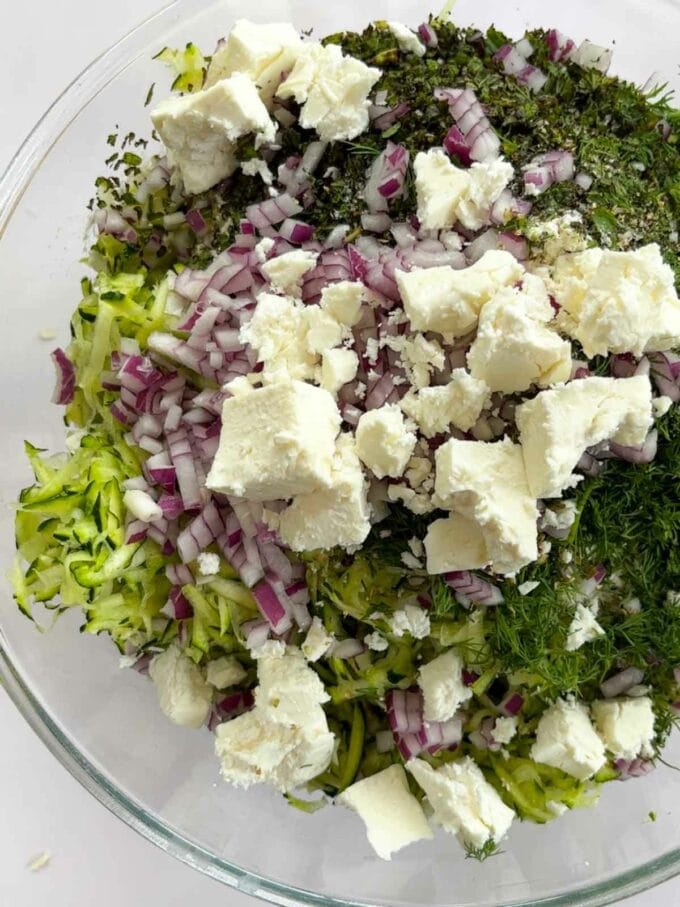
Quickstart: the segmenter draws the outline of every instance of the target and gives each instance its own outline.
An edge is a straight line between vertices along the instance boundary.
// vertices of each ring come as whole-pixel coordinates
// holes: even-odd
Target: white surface
[[[3,808],[0,829],[0,907],[31,907],[49,902],[50,907],[120,907],[143,907],[160,904],[166,907],[182,907],[191,902],[207,907],[254,907],[253,900],[230,890],[188,868],[139,837],[109,813],[76,783],[35,737],[0,690],[0,726],[3,730],[0,751],[0,802]],[[0,66],[0,83],[10,88],[4,93],[2,126],[0,133],[0,172],[32,125],[54,97],[98,52],[159,6],[158,0],[119,0],[112,6],[95,5],[87,0],[62,0],[58,3],[22,4],[2,0],[4,46]],[[626,903],[628,907],[664,907],[680,903],[680,881],[674,881]],[[51,852],[51,862],[38,872],[30,872],[26,864],[43,851]]]

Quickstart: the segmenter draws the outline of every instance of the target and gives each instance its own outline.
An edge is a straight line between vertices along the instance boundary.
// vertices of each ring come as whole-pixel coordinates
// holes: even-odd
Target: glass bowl
[[[482,864],[466,859],[448,835],[411,847],[386,864],[372,855],[356,815],[331,807],[311,817],[290,808],[281,797],[267,790],[236,791],[220,781],[210,734],[174,727],[160,713],[151,684],[134,672],[119,670],[116,652],[106,638],[80,637],[78,613],[66,615],[44,634],[18,612],[5,589],[1,605],[0,673],[15,703],[51,751],[93,795],[136,830],[178,858],[233,887],[277,904],[492,907],[501,904],[604,904],[642,890],[680,872],[680,774],[665,767],[631,784],[608,784],[596,809],[572,812],[548,827],[517,823],[501,854]],[[13,500],[31,477],[21,449],[24,438],[54,450],[63,446],[59,411],[48,403],[54,378],[46,347],[37,332],[58,325],[60,343],[66,343],[68,319],[77,298],[87,202],[107,152],[106,136],[116,126],[145,135],[149,130],[144,101],[149,83],[167,84],[167,77],[150,58],[163,46],[194,41],[208,49],[244,13],[259,21],[290,21],[321,34],[345,27],[361,27],[373,18],[399,18],[415,26],[427,16],[428,5],[411,0],[330,6],[305,0],[264,0],[248,10],[233,1],[178,0],[140,26],[86,69],[51,107],[16,156],[0,184],[0,285],[3,295],[0,418],[0,495],[0,561],[9,565],[13,556]],[[614,71],[642,84],[656,70],[677,87],[678,0],[600,0],[596,3],[531,0],[516,3],[457,0],[454,17],[459,24],[495,25],[517,36],[529,25],[553,26],[573,36],[615,46]],[[680,753],[677,737],[667,753],[669,763]]]

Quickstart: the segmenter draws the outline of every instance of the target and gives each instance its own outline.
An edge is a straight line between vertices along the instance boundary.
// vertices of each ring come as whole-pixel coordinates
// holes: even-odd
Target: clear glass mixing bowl
[[[81,637],[78,614],[66,615],[44,634],[18,613],[6,588],[1,602],[0,673],[16,705],[56,757],[109,809],[168,852],[227,884],[277,904],[473,907],[528,904],[605,904],[648,887],[680,871],[680,774],[663,766],[645,779],[608,785],[596,810],[574,812],[548,827],[516,824],[502,854],[482,864],[467,860],[448,835],[409,848],[388,864],[371,855],[357,817],[341,809],[329,808],[311,817],[289,808],[282,798],[266,790],[237,791],[220,782],[210,734],[175,727],[160,714],[151,685],[132,671],[120,671],[115,650],[105,638]],[[0,184],[0,285],[2,289],[0,399],[0,495],[0,561],[7,566],[13,555],[12,500],[31,476],[21,450],[23,438],[57,450],[61,445],[60,412],[48,403],[53,377],[45,346],[37,338],[39,329],[59,324],[61,343],[67,340],[68,317],[77,298],[86,204],[106,153],[106,136],[117,123],[122,130],[149,131],[144,100],[149,83],[165,81],[150,57],[164,45],[181,45],[191,39],[209,50],[239,15],[262,21],[289,21],[320,34],[346,27],[360,27],[373,18],[399,18],[414,25],[427,16],[428,4],[411,1],[329,5],[307,0],[266,0],[247,8],[233,1],[178,0],[142,25],[95,62],[59,98],[22,147]],[[675,0],[634,0],[485,2],[458,0],[454,18],[461,24],[496,25],[517,36],[529,25],[555,26],[574,37],[615,44],[615,71],[642,84],[656,69],[678,88],[677,37],[680,32],[680,4]],[[676,738],[667,758],[672,763],[680,750]]]

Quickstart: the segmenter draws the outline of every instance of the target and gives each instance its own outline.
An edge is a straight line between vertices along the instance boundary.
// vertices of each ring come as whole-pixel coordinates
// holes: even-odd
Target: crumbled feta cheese
[[[531,758],[538,762],[555,767],[580,780],[586,780],[596,773],[606,762],[604,746],[591,723],[587,707],[582,703],[566,700],[558,700],[555,704],[545,711],[539,721],[536,734],[536,741],[531,750]]]
[[[426,47],[412,30],[400,22],[388,20],[386,24],[389,30],[396,39],[400,50],[405,53],[411,53],[421,58],[426,52]]]
[[[660,418],[668,412],[673,404],[673,400],[669,397],[664,395],[656,398],[652,401],[653,414],[655,418]]]
[[[365,824],[368,840],[380,858],[390,860],[392,854],[417,841],[432,838],[432,834],[421,806],[415,796],[411,794],[404,769],[400,765],[394,764],[381,771],[357,782],[346,788],[336,799],[336,803],[356,811]]]
[[[267,260],[269,253],[275,248],[275,241],[270,237],[264,237],[258,241],[254,249],[254,254],[257,261],[261,264]]]
[[[577,484],[578,478],[571,473],[586,448],[609,439],[621,444],[634,446],[642,444],[652,424],[651,387],[648,377],[641,375],[625,379],[593,377],[541,392],[532,400],[519,406],[516,415],[530,490],[538,498],[559,497],[563,490]]]
[[[511,164],[500,157],[482,162],[473,162],[469,168],[458,168],[441,148],[433,148],[426,152],[419,152],[416,156],[414,163],[418,218],[425,229],[446,229],[459,222],[467,229],[478,230],[490,221],[489,211],[513,177],[514,172]]]
[[[338,322],[343,325],[350,327],[354,326],[360,318],[364,287],[360,282],[340,281],[326,286],[321,290],[320,307]]]
[[[436,508],[430,495],[426,493],[416,491],[404,485],[398,484],[389,484],[387,491],[388,499],[392,502],[402,502],[407,509],[417,515],[423,515],[431,512]]]
[[[252,319],[240,329],[241,342],[250,344],[257,353],[259,361],[264,363],[263,377],[266,382],[276,382],[286,377],[304,380],[314,380],[319,357],[308,348],[308,325],[304,307],[294,299],[260,292]],[[273,263],[279,259],[271,259],[267,264]]]
[[[424,485],[428,480],[432,482],[433,467],[431,462],[427,457],[412,456],[409,461],[405,476],[412,488],[416,489]]]
[[[265,160],[258,158],[254,158],[249,160],[241,162],[240,166],[244,175],[253,177],[259,175],[263,181],[265,185],[270,186],[273,181],[273,175]]]
[[[197,557],[199,572],[202,576],[210,577],[215,575],[219,572],[220,566],[220,558],[217,554],[206,552],[201,552]]]
[[[147,492],[137,489],[127,489],[123,496],[123,504],[130,514],[138,520],[147,523],[160,519],[163,515],[162,509],[152,497]]]
[[[484,568],[490,561],[481,527],[475,522],[458,513],[454,513],[445,518],[436,520],[429,524],[425,540],[425,547],[427,555],[427,572],[432,575],[461,570],[470,570]]]
[[[327,653],[331,647],[334,641],[334,637],[326,631],[322,621],[319,617],[314,617],[301,648],[306,659],[311,662],[317,661]]]
[[[633,251],[619,252],[597,249],[558,258],[553,273],[554,295],[562,307],[559,319],[560,327],[580,342],[587,357],[617,353],[630,352],[639,357],[645,352],[668,349],[680,344],[680,302],[675,288],[673,270],[664,262],[658,244],[650,244]]]
[[[424,552],[424,546],[422,541],[415,536],[412,536],[408,541],[408,545],[411,552],[414,556],[419,558],[423,556]]]
[[[253,659],[257,661],[264,658],[282,657],[286,651],[286,646],[284,642],[280,640],[271,639],[267,639],[259,645],[250,649],[250,654]]]
[[[526,581],[518,585],[518,590],[521,595],[525,596],[529,594],[541,585],[539,581]]]
[[[383,635],[377,631],[370,633],[365,636],[363,641],[370,651],[382,652],[387,650],[389,646],[388,640]]]
[[[593,703],[592,712],[595,726],[607,749],[615,758],[633,759],[641,755],[649,758],[653,753],[652,743],[654,736],[655,717],[652,702],[646,695],[637,698],[600,700]]]
[[[263,264],[261,269],[269,281],[274,290],[285,294],[298,296],[300,292],[302,277],[310,270],[316,266],[318,256],[316,252],[301,250],[293,250],[268,260]]]
[[[510,808],[505,805],[496,790],[486,781],[479,766],[468,756],[435,769],[423,760],[417,759],[407,762],[407,768],[425,792],[433,811],[433,818],[444,830],[457,836],[463,845],[482,848],[490,839],[497,844],[507,833],[515,814]]]
[[[224,656],[208,662],[206,670],[206,681],[218,690],[223,690],[229,687],[240,684],[248,674],[236,657],[232,656]]]
[[[38,335],[39,339],[46,341],[50,341],[56,339],[57,335],[57,331],[53,328],[46,328],[39,329]]]
[[[483,409],[490,403],[490,391],[485,381],[473,377],[462,368],[452,370],[449,382],[445,385],[423,388],[417,393],[410,391],[401,399],[401,409],[417,423],[420,430],[429,439],[437,434],[448,433],[451,425],[463,431],[467,431],[475,424]]]
[[[27,868],[32,872],[36,872],[42,869],[48,865],[51,859],[51,854],[45,851],[32,858],[27,865]]]
[[[555,507],[546,507],[541,517],[540,528],[545,531],[548,531],[553,537],[563,539],[567,538],[576,517],[577,511],[576,503],[572,500],[568,500]]]
[[[337,346],[341,343],[345,332],[343,327],[326,312],[317,306],[304,306],[302,317],[307,330],[306,337],[306,345],[310,353],[320,355]]]
[[[341,387],[355,379],[359,365],[358,355],[352,350],[342,348],[328,350],[323,354],[319,384],[335,396]]]
[[[367,484],[351,435],[347,434],[339,438],[327,488],[319,488],[307,494],[298,494],[290,505],[280,514],[279,532],[283,543],[296,552],[331,548],[336,546],[347,547],[362,544],[370,530],[370,509],[367,498]]]
[[[481,309],[502,287],[511,286],[521,279],[525,272],[523,267],[510,253],[500,250],[489,250],[479,260],[469,267],[457,270],[449,266],[441,266],[404,272],[396,269],[395,277],[402,299],[405,312],[414,330],[443,332],[457,337],[465,335],[476,326]]]
[[[154,684],[158,696],[160,708],[167,717],[176,724],[197,728],[204,724],[208,716],[212,702],[213,688],[205,681],[199,668],[190,658],[183,654],[179,646],[174,644],[152,659],[149,668],[149,674]]]
[[[514,717],[498,717],[495,721],[492,733],[493,738],[496,743],[503,745],[508,744],[515,736],[517,733],[518,718]]]
[[[336,438],[340,427],[340,416],[332,396],[326,391],[298,381],[268,385],[247,394],[226,399],[223,406],[219,447],[206,480],[206,486],[212,490],[253,500],[270,500],[283,499],[331,487]]]
[[[445,354],[439,343],[435,340],[429,340],[422,334],[415,334],[410,337],[403,335],[384,337],[383,344],[401,355],[400,363],[406,372],[409,382],[416,388],[425,388],[429,383],[431,371],[444,369],[445,363]],[[398,383],[395,377],[394,384]]]
[[[546,802],[546,807],[552,812],[555,817],[559,817],[568,811],[569,807],[564,803],[560,801],[550,800]]]
[[[275,127],[251,80],[243,74],[237,73],[204,90],[165,100],[152,111],[151,117],[158,134],[168,150],[168,158],[179,170],[188,193],[202,192],[234,173],[238,165],[234,152],[236,140],[247,134],[254,133],[263,140],[274,141]]]
[[[604,631],[597,620],[597,604],[589,606],[578,602],[569,628],[565,647],[566,651],[576,651],[584,644],[604,635]]]
[[[417,440],[415,434],[406,428],[403,415],[398,405],[388,404],[377,409],[371,410],[361,415],[356,428],[357,453],[360,459],[379,479],[388,476],[395,478],[402,475],[413,452]]]
[[[329,698],[319,677],[307,664],[301,652],[289,649],[282,655],[261,657],[258,662],[259,686],[255,692],[255,709],[217,726],[215,738],[215,751],[221,762],[221,771],[224,779],[238,786],[247,787],[255,783],[266,782],[282,792],[287,792],[311,779],[327,768],[333,755],[335,739],[329,729],[322,706]]]
[[[358,59],[343,54],[340,47],[332,44],[325,46],[315,43],[306,43],[302,47],[292,70],[276,92],[278,97],[285,99],[292,97],[302,106],[299,121],[302,128],[315,128],[321,140],[330,141],[351,140],[364,131],[368,125],[369,92],[380,77],[382,71],[367,66]]]
[[[533,242],[543,244],[541,260],[553,263],[561,254],[584,251],[586,244],[586,240],[584,234],[574,228],[574,224],[582,224],[582,216],[577,212],[569,211],[548,221],[539,222],[531,225],[527,231],[527,238]]]
[[[415,639],[425,639],[430,633],[431,627],[430,622],[430,618],[420,605],[408,603],[402,608],[394,612],[389,622],[391,631],[395,637],[401,637],[408,633]]]
[[[418,682],[423,694],[425,720],[432,722],[444,722],[453,717],[461,705],[472,697],[472,689],[464,684],[462,671],[464,666],[462,659],[455,650],[451,648],[420,668],[418,675]]]
[[[244,20],[237,20],[226,40],[214,51],[206,76],[206,87],[210,87],[219,81],[237,72],[245,74],[255,83],[261,97],[265,103],[269,103],[284,74],[292,68],[302,45],[301,37],[290,23],[257,24]]]
[[[422,562],[415,556],[410,552],[406,551],[401,553],[400,558],[403,564],[408,568],[412,570],[417,570],[422,569]]]
[[[523,277],[522,288],[506,288],[499,291],[481,310],[477,334],[468,352],[467,361],[472,376],[485,382],[491,390],[512,393],[530,388],[533,383],[541,387],[569,380],[572,366],[571,344],[562,338],[549,326],[555,315],[545,285],[539,277],[528,274]]]
[[[521,447],[507,439],[492,443],[451,439],[436,451],[436,495],[441,505],[460,514],[477,523],[481,530],[489,561],[496,573],[513,573],[521,567],[537,559],[537,523],[538,515],[535,498],[528,489]]]

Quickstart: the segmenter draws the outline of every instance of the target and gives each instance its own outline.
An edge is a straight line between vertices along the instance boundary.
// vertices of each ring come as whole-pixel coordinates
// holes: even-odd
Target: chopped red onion
[[[290,614],[282,601],[268,581],[263,579],[254,585],[251,590],[261,612],[277,635],[284,633],[292,627],[293,623]]]
[[[499,711],[509,717],[515,717],[521,710],[524,703],[524,698],[517,692],[511,692],[502,700],[498,707]]]
[[[405,179],[409,161],[409,154],[405,147],[388,141],[386,147],[376,158],[370,168],[364,192],[364,198],[371,214],[387,212],[389,200],[394,199],[403,195],[405,184]]]
[[[74,396],[76,383],[75,369],[71,361],[61,348],[57,348],[52,352],[51,357],[54,363],[56,371],[56,382],[54,392],[52,398],[52,402],[59,405],[66,405],[72,402]]]
[[[526,193],[534,196],[544,193],[552,184],[571,180],[574,176],[574,157],[569,151],[555,150],[536,156],[529,164],[524,167],[524,184]]]
[[[616,457],[631,463],[640,464],[647,464],[653,462],[656,456],[658,447],[658,431],[654,429],[649,432],[643,444],[637,447],[620,445],[615,442],[610,442],[609,447],[610,452]]]
[[[500,248],[510,253],[520,262],[526,261],[529,256],[529,249],[528,244],[525,238],[517,234],[509,232],[503,232],[497,235]]]
[[[644,677],[644,671],[638,668],[630,667],[623,670],[604,681],[600,686],[600,690],[605,698],[614,698],[625,693],[631,688],[641,683]]]
[[[299,214],[303,209],[296,199],[287,193],[283,193],[275,198],[270,198],[246,208],[246,215],[249,223],[253,225],[258,231],[279,223],[292,216]]]
[[[219,724],[237,717],[252,709],[254,705],[254,698],[251,691],[246,690],[232,693],[219,700],[212,708],[208,721],[208,726],[209,730],[214,731]]]
[[[494,60],[500,63],[505,73],[509,75],[513,75],[535,93],[540,92],[548,78],[541,70],[527,62],[527,58],[521,51],[518,45],[504,44],[494,55]]]
[[[194,615],[193,607],[183,594],[181,587],[175,586],[170,590],[169,599],[173,609],[174,618],[178,621],[189,619]]]
[[[487,251],[499,249],[499,235],[497,231],[491,228],[483,232],[465,247],[464,252],[465,259],[468,263],[472,264],[479,260]]]
[[[265,643],[270,636],[271,628],[270,624],[267,620],[257,619],[252,619],[241,624],[241,631],[244,637],[246,645],[250,650],[258,648]]]
[[[385,702],[388,720],[391,729],[394,734],[416,733],[420,731],[423,725],[423,698],[420,690],[408,690],[392,689],[385,694]]]
[[[282,224],[279,230],[279,234],[288,241],[296,245],[300,245],[307,242],[312,239],[314,232],[314,228],[307,224],[297,220],[287,218]]]
[[[196,209],[192,209],[186,213],[186,222],[197,235],[199,235],[206,231],[207,225],[200,211]]]
[[[655,768],[654,764],[650,761],[637,758],[630,760],[620,758],[615,760],[614,765],[619,773],[618,780],[625,781],[634,778],[640,778],[650,773]]]
[[[570,38],[556,29],[550,29],[546,36],[546,42],[548,46],[549,57],[552,62],[562,62],[570,57],[576,47],[575,42]]]
[[[466,607],[472,604],[480,604],[486,606],[500,605],[504,599],[499,588],[469,571],[454,571],[443,574],[442,578],[447,585],[454,590],[455,597],[459,603]]]
[[[434,91],[435,99],[447,101],[454,124],[445,136],[443,143],[445,150],[450,154],[455,154],[463,165],[468,166],[473,161],[482,161],[498,156],[501,143],[476,96],[472,89],[439,88]]]
[[[196,470],[196,465],[193,453],[186,432],[182,427],[171,433],[166,437],[179,491],[186,510],[193,510],[201,505],[201,491]]]
[[[670,351],[656,352],[647,354],[651,369],[650,374],[660,394],[668,397],[674,402],[680,401],[680,356]]]
[[[362,228],[367,231],[381,234],[389,230],[392,222],[390,216],[386,213],[378,213],[374,214],[361,214],[361,222]]]
[[[436,48],[438,45],[438,37],[436,32],[430,23],[424,21],[417,29],[417,33],[423,44],[427,47]]]
[[[381,131],[386,130],[400,119],[404,117],[410,110],[410,105],[406,102],[400,102],[394,107],[380,114],[372,120],[372,125],[376,130]]]

